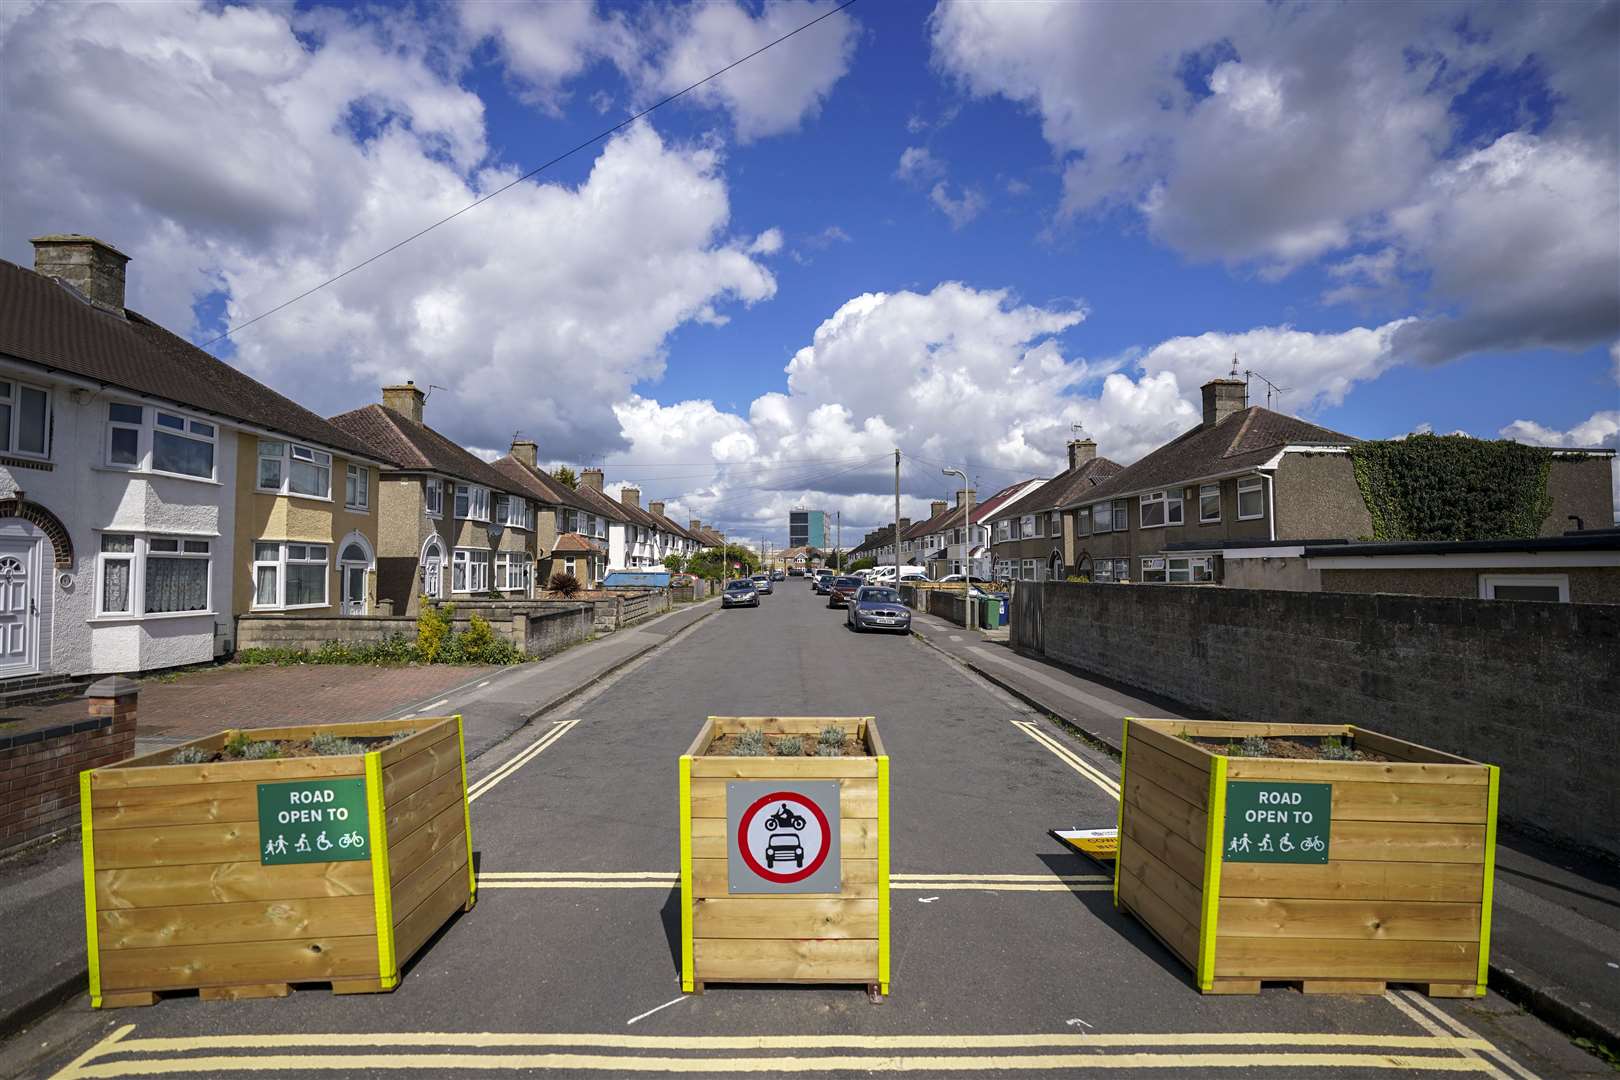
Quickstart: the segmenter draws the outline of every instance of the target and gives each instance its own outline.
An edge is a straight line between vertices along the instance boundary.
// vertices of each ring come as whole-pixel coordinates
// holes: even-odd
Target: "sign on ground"
[[[337,778],[325,780],[259,783],[257,789],[261,865],[273,865],[362,860],[369,858],[369,817],[363,778]]]
[[[1224,860],[1234,862],[1297,863],[1328,863],[1331,820],[1331,783],[1294,783],[1263,781],[1231,781],[1227,783]]]

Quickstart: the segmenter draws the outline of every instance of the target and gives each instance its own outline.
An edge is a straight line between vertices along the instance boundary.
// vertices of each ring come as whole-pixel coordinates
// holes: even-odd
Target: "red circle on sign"
[[[804,880],[819,870],[825,861],[830,847],[836,840],[830,836],[830,824],[821,808],[811,799],[793,791],[778,791],[764,796],[753,803],[741,816],[736,841],[742,859],[752,872],[768,881],[780,884],[790,884]],[[768,804],[778,800],[790,800],[808,808],[819,824],[822,838],[821,849],[808,865],[791,873],[779,873],[762,866],[752,853],[747,842],[749,828],[755,816]]]

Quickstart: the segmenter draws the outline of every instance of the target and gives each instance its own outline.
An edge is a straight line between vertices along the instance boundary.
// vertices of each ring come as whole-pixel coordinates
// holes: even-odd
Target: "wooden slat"
[[[1133,734],[1138,723],[1152,725],[1147,729],[1177,737],[1183,732],[1195,737],[1240,740],[1252,735],[1271,738],[1346,736],[1350,726],[1341,724],[1245,722],[1241,721],[1151,720],[1142,721],[1132,720]]]
[[[226,822],[257,822],[257,783],[245,782],[138,788],[92,788],[93,827],[96,834],[112,829]]]
[[[840,820],[840,853],[842,859],[875,859],[878,851],[878,825],[875,819],[845,819]],[[692,857],[707,859],[726,859],[728,822],[722,818],[694,818],[692,822]]]
[[[98,868],[113,869],[131,867],[166,866],[247,861],[259,859],[257,820],[245,822],[120,829],[95,834],[95,863]]]
[[[1207,837],[1207,815],[1202,809],[1183,800],[1152,781],[1149,772],[1132,767],[1125,779],[1124,799],[1128,808],[1145,812],[1153,817],[1158,823],[1202,851]]]
[[[1369,862],[1333,862],[1315,865],[1224,862],[1222,869],[1221,893],[1223,897],[1304,898],[1355,900],[1396,900],[1480,903],[1483,883],[1481,868],[1469,863]]]
[[[1223,896],[1219,902],[1219,934],[1223,936],[1445,941],[1477,941],[1480,927],[1480,908],[1478,904],[1373,900],[1269,899]]]
[[[1190,966],[1196,968],[1199,934],[1198,922],[1189,923],[1162,898],[1145,885],[1125,868],[1121,868],[1119,894],[1121,903],[1129,908],[1144,924],[1148,925],[1163,944]]]
[[[857,899],[802,899],[790,896],[703,899],[695,905],[694,935],[699,938],[755,938],[876,939],[878,935],[877,901]]]
[[[1128,774],[1135,774],[1147,779],[1201,811],[1207,808],[1209,793],[1209,774],[1207,769],[1199,769],[1179,759],[1161,752],[1149,744],[1133,738],[1129,751]]]
[[[225,761],[194,765],[164,765],[148,767],[116,767],[97,771],[93,776],[92,787],[120,788],[182,786],[211,783],[294,781],[344,776],[363,777],[363,768],[357,756]]]
[[[1228,780],[1274,780],[1288,782],[1380,782],[1426,784],[1483,784],[1486,771],[1482,766],[1421,763],[1384,762],[1321,761],[1230,757],[1228,767]]]
[[[378,953],[375,934],[360,936],[216,944],[108,951],[102,954],[100,968],[103,987],[112,990],[156,990],[249,983],[318,981],[378,975]]]
[[[760,730],[767,734],[816,734],[827,726],[837,724],[849,737],[856,738],[860,736],[864,722],[872,718],[835,716],[819,717],[712,717],[716,737],[740,733],[747,730]]]
[[[136,767],[166,765],[170,763],[175,753],[184,748],[212,751],[219,751],[234,733],[231,729],[176,745],[168,746],[116,762],[92,773],[92,787],[101,786],[103,776],[113,771]]]
[[[867,744],[868,751],[874,756],[887,756],[888,753],[882,738],[875,718],[868,718],[863,727],[863,734]]]
[[[1333,821],[1330,836],[1329,858],[1333,861],[1426,862],[1483,864],[1486,829],[1481,825],[1443,823],[1380,821]]]
[[[459,741],[452,730],[450,735],[383,770],[385,804],[392,805],[402,800],[433,781],[453,770],[459,771],[461,762]]]
[[[1231,937],[1217,936],[1215,966],[1217,976],[1289,980],[1311,978],[1350,979],[1380,979],[1388,981],[1458,981],[1477,974],[1477,944],[1468,942]]]
[[[403,729],[410,727],[419,727],[415,735],[383,748],[379,751],[381,763],[385,768],[411,756],[448,735],[453,735],[456,729],[454,717],[439,718],[418,718],[408,721],[392,721]]]
[[[1202,844],[1196,846],[1169,829],[1138,808],[1128,807],[1124,816],[1124,832],[1127,843],[1121,846],[1128,861],[1131,845],[1138,844],[1189,882],[1202,882],[1204,864]]]
[[[199,999],[207,1001],[233,1001],[288,997],[292,991],[291,984],[284,982],[273,982],[269,983],[247,984],[199,988]]]
[[[874,940],[703,939],[695,942],[694,955],[697,979],[709,981],[801,981],[865,983],[877,981],[878,942]]]
[[[875,819],[877,815],[877,780],[853,779],[841,781],[840,806],[843,819]],[[697,818],[726,818],[726,780],[705,779],[692,781],[692,817]]]
[[[375,911],[371,895],[295,899],[145,908],[109,908],[98,911],[99,943],[102,950],[310,938],[317,936],[351,936],[375,932]]]
[[[401,966],[424,945],[454,913],[464,907],[469,897],[469,884],[464,868],[461,873],[447,878],[433,893],[406,916],[396,921],[395,941],[396,957]]]
[[[1437,750],[1418,744],[1352,725],[1350,730],[1359,748],[1377,752],[1396,761],[1479,765],[1472,760]]]
[[[468,854],[464,844],[448,844],[428,858],[413,872],[392,886],[392,902],[396,924],[434,892],[448,877],[458,873],[465,882],[467,877],[466,866]]]
[[[227,903],[256,900],[286,900],[330,896],[370,896],[374,887],[370,861],[261,866],[256,857],[251,861],[199,865],[96,870],[97,908],[144,908],[191,904]]]
[[[841,877],[839,893],[805,894],[794,894],[796,898],[873,899],[877,898],[877,863],[875,859],[843,859],[840,865]],[[695,859],[693,860],[694,896],[698,898],[730,898],[728,862],[725,858]]]
[[[872,757],[844,758],[719,757],[703,756],[692,760],[692,778],[779,779],[786,783],[814,780],[832,780],[848,778],[876,778],[878,762]]]
[[[1207,776],[1212,764],[1212,753],[1208,750],[1178,736],[1182,728],[1188,726],[1177,722],[1176,726],[1170,727],[1162,726],[1166,722],[1154,722],[1150,723],[1132,720],[1132,751],[1139,746],[1148,747]]]
[[[1128,855],[1126,868],[1137,880],[1139,884],[1161,898],[1189,924],[1195,927],[1200,924],[1202,917],[1202,882],[1188,880],[1139,844]]]
[[[1486,821],[1488,789],[1486,785],[1436,784],[1401,784],[1334,782],[1332,793],[1332,820],[1424,821],[1482,824]]]
[[[390,847],[407,837],[439,814],[448,806],[459,806],[462,800],[462,780],[459,768],[447,772],[400,800],[386,805],[387,831]]]
[[[421,866],[428,858],[450,844],[458,844],[465,848],[465,816],[459,799],[439,812],[437,816],[403,839],[389,844],[389,866],[391,882],[397,883]]]
[[[713,718],[707,718],[701,727],[696,737],[684,756],[696,757],[704,753],[714,738],[715,722]]]

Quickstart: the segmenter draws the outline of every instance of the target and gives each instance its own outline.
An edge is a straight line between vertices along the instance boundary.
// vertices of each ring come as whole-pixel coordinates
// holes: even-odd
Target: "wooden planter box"
[[[1263,980],[1296,983],[1307,993],[1382,993],[1387,982],[1422,983],[1431,996],[1483,996],[1487,974],[1499,769],[1351,726],[1128,719],[1126,725],[1115,899],[1196,972],[1197,986],[1205,993],[1257,993]],[[1245,737],[1351,737],[1357,748],[1382,754],[1388,762],[1250,758],[1212,752],[1182,735],[1240,740]]]
[[[889,761],[873,717],[710,717],[680,762],[681,957],[683,991],[702,993],[705,982],[780,983],[862,983],[874,995],[889,993]],[[747,818],[750,806],[730,798],[734,781],[769,792],[822,791],[818,784],[833,785],[838,823],[828,854],[837,856],[837,873],[823,863],[819,874],[796,887],[828,886],[824,891],[758,892],[757,875],[744,871],[740,889],[732,871],[738,817]],[[714,739],[748,730],[814,736],[829,724],[837,724],[865,750],[865,756],[781,757],[705,756]],[[789,877],[801,873],[805,864],[793,862],[791,848],[784,852],[777,871]],[[793,834],[791,822],[771,834],[784,842]]]
[[[386,748],[358,755],[169,764],[178,746],[81,773],[82,842],[91,1006],[151,1005],[160,991],[198,989],[204,998],[285,997],[292,982],[329,982],[334,993],[388,992],[398,984],[400,967],[459,909],[470,909],[475,898],[461,717],[255,729],[252,739],[303,740],[321,732],[354,739],[417,732]],[[285,812],[294,823],[261,837],[261,798],[273,824]],[[217,751],[236,733],[227,731],[183,745]],[[349,858],[331,861],[284,861],[320,857],[322,838]],[[313,795],[295,795],[286,782],[312,782]],[[316,814],[345,817],[335,824],[305,824]],[[340,792],[345,797],[325,804],[322,795]]]

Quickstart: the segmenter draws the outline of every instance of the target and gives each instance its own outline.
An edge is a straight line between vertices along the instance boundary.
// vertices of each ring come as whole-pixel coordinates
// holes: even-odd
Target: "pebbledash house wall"
[[[1620,855],[1620,784],[1620,737],[1620,608],[1605,605],[1540,603],[1378,594],[1319,593],[1162,585],[1024,584],[1014,592],[1011,632],[1015,647],[1172,699],[1217,718],[1258,722],[1351,723],[1502,767],[1502,818],[1553,840]]]
[[[454,517],[454,480],[442,478],[441,516],[433,517],[427,513],[425,485],[428,473],[384,474],[378,485],[378,520],[377,597],[391,602],[396,615],[417,615],[421,608],[422,556],[429,538],[437,534],[443,553],[441,601],[459,604],[474,598],[472,594],[451,591],[453,551],[458,547],[490,551],[489,571],[491,583],[495,580],[495,554],[504,551],[524,552],[532,562],[535,554],[535,532],[502,526],[498,540],[491,540],[489,523]],[[524,496],[534,505],[537,522],[544,509],[532,496]],[[490,489],[489,511],[492,517],[497,489]],[[500,590],[510,599],[526,598],[516,591]]]
[[[231,602],[236,559],[234,543],[236,428],[219,417],[112,390],[81,391],[83,405],[73,399],[78,385],[52,379],[29,366],[0,362],[0,376],[50,390],[50,441],[47,461],[0,456],[0,503],[18,495],[61,521],[72,549],[71,562],[59,566],[52,543],[39,526],[16,516],[0,518],[0,535],[37,539],[40,551],[38,588],[38,672],[71,675],[137,672],[211,661],[231,637]],[[210,610],[198,613],[101,617],[96,616],[97,561],[103,532],[208,539],[211,543]],[[161,407],[217,426],[214,481],[108,467],[106,461],[108,400]]]

